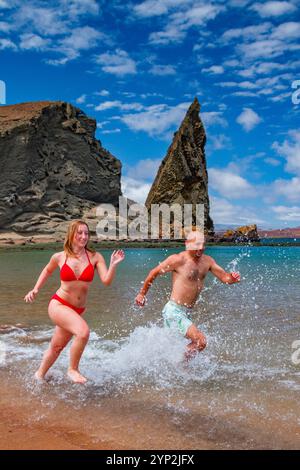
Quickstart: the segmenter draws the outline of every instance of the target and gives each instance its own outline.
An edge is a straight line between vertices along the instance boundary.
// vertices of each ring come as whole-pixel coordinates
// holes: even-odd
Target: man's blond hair
[[[184,234],[184,238],[187,239],[187,238],[191,233],[196,232],[197,232],[203,235],[205,239],[205,233],[203,228],[204,227],[200,226],[193,225],[187,228],[184,228],[183,232]]]

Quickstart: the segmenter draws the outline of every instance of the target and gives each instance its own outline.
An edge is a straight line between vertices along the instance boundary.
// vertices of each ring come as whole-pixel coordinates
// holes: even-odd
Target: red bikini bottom
[[[81,314],[85,311],[85,307],[81,308],[80,307],[76,307],[71,304],[67,301],[63,299],[56,294],[55,294],[51,297],[50,302],[53,299],[55,299],[59,301],[62,304],[66,306],[67,306],[72,309],[79,314]]]

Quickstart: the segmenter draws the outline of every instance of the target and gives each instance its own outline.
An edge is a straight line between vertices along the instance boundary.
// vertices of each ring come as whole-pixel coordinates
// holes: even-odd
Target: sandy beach
[[[81,410],[77,410],[59,403],[53,409],[39,399],[26,394],[21,405],[20,392],[16,387],[10,385],[3,390],[0,402],[0,450],[115,450],[138,449],[174,449],[197,448],[188,444],[188,439],[183,439],[180,428],[174,436],[174,423],[169,416],[145,416],[144,412],[134,415],[130,414],[130,410],[124,410],[122,415],[117,408],[113,410],[110,406],[94,419],[91,414]],[[199,449],[215,449],[215,444],[204,439],[199,441]]]
[[[33,385],[32,393],[28,393],[24,388],[14,386],[10,377],[7,386],[3,387],[0,402],[0,450],[90,450],[171,449],[175,450],[192,449],[213,450],[230,449],[297,449],[296,428],[280,430],[280,422],[275,417],[266,425],[256,417],[249,415],[246,423],[241,423],[237,416],[232,415],[228,422],[221,414],[218,418],[206,415],[202,409],[191,418],[179,420],[171,410],[167,412],[158,406],[142,409],[138,396],[129,406],[117,400],[106,398],[99,408],[78,407],[59,401],[54,404],[48,401],[54,390],[55,385],[52,381],[42,385]],[[68,383],[68,392],[72,393],[72,385]]]

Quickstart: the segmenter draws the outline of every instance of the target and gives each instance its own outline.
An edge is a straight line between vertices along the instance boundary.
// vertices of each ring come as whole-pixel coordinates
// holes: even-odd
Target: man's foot
[[[76,370],[74,369],[69,369],[67,374],[70,379],[74,382],[77,383],[81,383],[83,384],[87,382],[87,379]]]
[[[193,349],[189,349],[185,352],[184,357],[185,364],[186,363],[190,363],[188,362],[197,356],[197,351]]]

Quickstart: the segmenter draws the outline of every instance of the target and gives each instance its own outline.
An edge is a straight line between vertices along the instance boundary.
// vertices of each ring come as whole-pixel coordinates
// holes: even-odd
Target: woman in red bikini
[[[124,252],[120,250],[114,251],[111,256],[110,265],[108,269],[102,255],[88,248],[89,232],[87,224],[80,220],[72,222],[69,226],[64,245],[64,251],[55,253],[41,273],[34,288],[23,298],[27,302],[33,302],[40,289],[56,268],[60,267],[61,286],[49,301],[48,312],[51,319],[56,326],[49,348],[45,353],[43,359],[35,377],[40,380],[44,379],[46,373],[56,360],[60,353],[74,336],[70,352],[70,365],[68,371],[68,378],[77,383],[84,383],[88,380],[79,372],[79,362],[89,337],[89,328],[86,322],[82,317],[85,309],[87,294],[96,269],[104,285],[110,285],[115,275],[116,267],[124,258]]]

